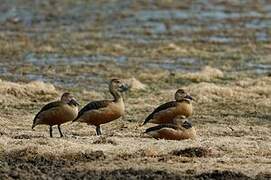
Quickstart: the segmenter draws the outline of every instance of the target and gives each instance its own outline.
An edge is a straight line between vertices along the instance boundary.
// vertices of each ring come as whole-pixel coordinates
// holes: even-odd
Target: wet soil
[[[64,179],[109,179],[125,179],[129,178],[136,179],[253,179],[241,173],[237,173],[229,171],[220,171],[216,170],[211,172],[194,175],[188,173],[192,173],[191,171],[187,171],[188,175],[183,175],[171,173],[167,171],[162,170],[142,169],[136,169],[132,168],[111,170],[96,170],[91,168],[91,170],[75,168],[80,162],[103,161],[106,157],[101,151],[92,152],[87,155],[85,154],[81,156],[74,159],[66,158],[62,157],[58,159],[52,159],[47,156],[41,156],[36,153],[33,159],[28,159],[26,151],[20,151],[18,152],[11,152],[4,157],[4,162],[1,162],[1,172],[0,177],[3,178],[26,179],[55,179],[59,178]],[[267,179],[268,177],[264,175],[258,175],[257,177],[261,179]]]

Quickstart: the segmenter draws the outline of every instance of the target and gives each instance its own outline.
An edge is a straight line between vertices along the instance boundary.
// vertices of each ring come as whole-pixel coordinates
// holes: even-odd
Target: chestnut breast
[[[188,117],[192,115],[193,110],[192,105],[190,102],[182,101],[184,102],[179,102],[177,105],[176,110],[176,114],[181,115]]]

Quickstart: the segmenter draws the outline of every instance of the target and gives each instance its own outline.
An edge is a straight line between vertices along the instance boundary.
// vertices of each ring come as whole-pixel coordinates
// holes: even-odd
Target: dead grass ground
[[[7,106],[1,109],[2,114],[0,123],[1,177],[18,178],[24,179],[36,177],[66,177],[70,178],[75,177],[133,177],[142,178],[146,177],[159,178],[195,178],[199,177],[248,178],[260,177],[270,179],[271,159],[271,138],[270,116],[269,112],[271,104],[270,92],[271,86],[271,78],[267,77],[239,80],[226,85],[218,85],[207,82],[192,84],[183,88],[189,90],[198,100],[194,103],[195,113],[191,119],[198,132],[197,140],[169,141],[152,139],[143,134],[145,127],[140,126],[147,114],[152,110],[155,105],[173,99],[174,89],[165,90],[151,94],[149,89],[129,92],[125,97],[127,113],[124,118],[102,126],[104,133],[103,137],[96,137],[94,128],[82,124],[68,123],[63,126],[65,134],[65,138],[58,138],[57,131],[54,138],[48,138],[48,127],[38,127],[35,131],[31,130],[32,119],[42,104],[60,94],[52,85],[35,82],[27,84],[22,84],[0,81],[1,93],[1,106]],[[24,94],[24,88],[30,86],[29,90]],[[91,93],[85,93],[91,98]],[[34,100],[34,102],[29,99],[29,95]],[[5,103],[10,101],[10,105]],[[136,97],[140,94],[141,98]],[[47,98],[51,94],[51,98]]]

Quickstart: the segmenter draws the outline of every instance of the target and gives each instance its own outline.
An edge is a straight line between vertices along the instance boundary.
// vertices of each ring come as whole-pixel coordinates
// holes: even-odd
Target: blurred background
[[[226,79],[245,76],[249,77],[270,75],[271,70],[270,49],[271,1],[263,0],[256,1],[218,0],[179,1],[167,0],[139,1],[125,0],[100,1],[84,0],[65,0],[61,1],[47,0],[1,0],[0,9],[0,78],[4,80],[17,81],[27,81],[38,80],[49,82],[58,87],[75,90],[78,86],[90,90],[97,87],[98,82],[103,89],[111,77],[135,77],[153,86],[157,85],[153,76],[157,75],[163,87],[174,87],[181,83],[188,83],[182,79],[176,78],[176,74],[198,71],[207,65],[222,70],[226,75]]]

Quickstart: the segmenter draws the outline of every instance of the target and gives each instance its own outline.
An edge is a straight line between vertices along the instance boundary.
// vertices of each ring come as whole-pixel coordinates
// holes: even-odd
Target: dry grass
[[[173,98],[174,89],[160,92],[158,100],[154,93],[146,92],[143,97],[137,99],[136,94],[145,92],[135,91],[126,94],[126,115],[123,119],[101,126],[105,134],[101,137],[95,137],[94,128],[85,125],[73,123],[68,123],[63,126],[65,137],[60,139],[55,129],[55,138],[48,138],[48,128],[40,126],[34,132],[30,128],[34,114],[39,109],[39,105],[34,105],[34,111],[23,114],[18,109],[8,116],[1,117],[0,126],[1,137],[0,141],[1,157],[5,173],[13,177],[12,172],[14,167],[19,168],[16,177],[22,178],[21,174],[28,173],[28,169],[23,168],[34,166],[38,172],[37,176],[42,175],[44,171],[59,174],[59,172],[47,166],[59,167],[65,172],[67,170],[75,173],[86,172],[86,169],[94,171],[98,174],[105,170],[110,174],[115,173],[119,169],[149,170],[144,173],[156,174],[156,170],[170,172],[177,176],[181,174],[187,176],[198,174],[203,176],[207,172],[221,173],[226,177],[228,172],[239,172],[251,177],[254,177],[260,173],[264,175],[270,174],[271,165],[271,150],[270,137],[271,137],[269,108],[271,104],[270,92],[271,86],[270,77],[254,79],[245,79],[241,81],[232,82],[231,85],[217,85],[207,82],[189,85],[185,88],[195,95],[197,100],[194,104],[195,114],[191,119],[198,132],[197,140],[169,141],[152,139],[142,134],[146,127],[139,126],[145,116],[158,104]],[[2,98],[7,98],[15,104],[19,100],[28,100],[30,92],[48,92],[46,93],[32,93],[31,95],[40,102],[44,101],[50,92],[54,96],[57,92],[52,85],[46,84],[36,87],[33,83],[25,84],[10,83],[1,81],[2,89],[14,88],[12,92],[20,92],[20,97],[6,90],[2,90]],[[24,93],[24,87],[31,87],[31,91]],[[25,101],[25,106],[32,105],[29,101]],[[96,97],[95,93],[84,93]],[[9,111],[16,109],[10,105]],[[22,167],[17,165],[22,163],[26,164]]]

